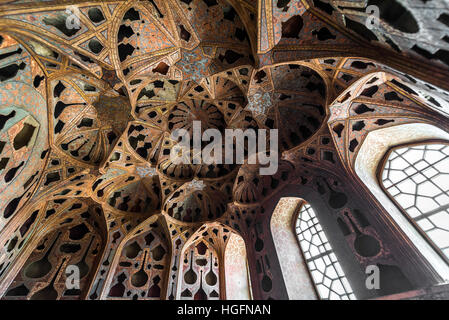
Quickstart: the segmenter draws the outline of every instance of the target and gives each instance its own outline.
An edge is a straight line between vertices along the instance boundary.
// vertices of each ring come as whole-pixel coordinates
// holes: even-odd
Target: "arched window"
[[[404,146],[392,149],[385,157],[380,178],[383,187],[387,194],[391,196],[418,230],[426,237],[439,253],[449,261],[449,145],[438,143],[409,146]]]
[[[323,230],[313,209],[309,204],[305,203],[301,208],[296,223],[296,231],[299,242],[306,262],[319,295],[321,299],[338,300],[356,299],[352,289]]]

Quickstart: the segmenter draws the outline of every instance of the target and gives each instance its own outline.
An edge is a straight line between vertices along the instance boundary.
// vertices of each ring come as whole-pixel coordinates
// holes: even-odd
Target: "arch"
[[[207,242],[202,239],[191,244],[188,248],[184,250],[181,256],[182,262],[178,281],[181,283],[178,287],[177,299],[182,300],[216,300],[220,299],[220,276],[219,272],[220,268],[220,262],[219,255],[215,249]]]
[[[327,237],[324,230],[323,230],[314,210],[308,203],[303,202],[296,220],[296,230],[301,249],[307,264],[310,273],[321,299],[332,300],[339,300],[356,299],[351,287]]]
[[[242,237],[235,233],[232,233],[226,246],[224,264],[226,291],[226,300],[251,300],[251,290],[249,276],[247,266],[247,256],[245,243]]]
[[[319,299],[355,299],[354,293],[345,275],[312,207],[304,199],[289,197],[291,198],[281,198],[274,211],[271,221],[271,229],[288,294],[290,299],[312,300]]]
[[[100,260],[104,241],[101,230],[97,228],[99,224],[94,220],[89,220],[91,212],[87,211],[79,216],[65,216],[54,223],[54,230],[39,235],[31,244],[31,250],[25,248],[25,254],[29,254],[24,263],[7,290],[2,299],[9,300],[72,300],[83,299],[86,295],[98,264]],[[76,266],[76,271],[72,271],[73,266]],[[72,288],[66,285],[71,282]]]
[[[47,88],[46,81],[40,81],[38,86],[34,84],[33,78],[44,78],[44,73],[31,53],[23,43],[8,35],[2,33],[1,38],[4,39],[0,45],[0,68],[2,72],[0,84],[0,100],[2,104],[0,112],[0,190],[2,197],[0,204],[0,230],[4,231],[19,222],[21,217],[19,211],[23,209],[35,193],[41,177],[45,169],[49,145],[48,139],[49,129],[49,121],[47,115]],[[15,70],[12,72],[3,73],[6,70]],[[3,232],[2,236],[7,233]]]
[[[152,229],[145,232],[142,232],[128,240],[125,245],[121,247],[118,261],[114,260],[116,263],[112,270],[114,270],[112,282],[107,290],[106,299],[123,300],[133,299],[134,300],[158,300],[162,298],[166,288],[166,277],[169,265],[169,251],[165,240],[159,234],[156,230]]]
[[[378,168],[378,178],[382,188],[410,221],[433,246],[448,263],[449,261],[449,243],[448,216],[446,210],[448,206],[448,189],[446,173],[445,169],[449,167],[448,161],[449,147],[446,141],[424,141],[418,143],[395,146],[386,153]]]
[[[449,140],[449,134],[441,129],[429,124],[415,123],[411,123],[377,130],[369,133],[363,143],[355,160],[354,167],[356,174],[387,211],[394,221],[442,279],[449,279],[449,267],[444,260],[423,237],[384,191],[378,178],[378,170],[382,160],[390,149],[395,146],[409,144],[432,139],[436,139]]]
[[[43,298],[70,299],[238,299],[307,299],[334,298],[328,290],[320,291],[320,285],[331,286],[343,276],[335,268],[333,277],[324,277],[337,258],[357,298],[366,299],[431,287],[449,278],[449,265],[388,194],[379,178],[381,159],[398,143],[420,143],[449,136],[449,34],[449,15],[434,6],[435,1],[409,10],[400,4],[410,0],[350,0],[341,9],[336,1],[175,0],[129,1],[116,5],[109,2],[77,1],[79,29],[64,24],[73,18],[62,2],[0,0],[0,231],[0,299],[7,292],[9,299],[37,298],[46,287],[53,292]],[[224,133],[228,129],[249,129],[269,131],[270,157],[260,142],[257,165],[252,165],[252,146],[243,144],[245,162],[219,164],[219,152],[230,148],[214,148],[214,164],[195,155],[210,153],[212,144],[188,144],[193,163],[176,164],[171,154],[178,142],[170,134],[182,128],[192,135],[195,121],[199,120],[202,128]],[[81,262],[89,264],[82,290],[65,294],[64,267]],[[375,191],[363,182],[354,169],[362,145],[367,148],[366,171]],[[381,272],[381,289],[373,289],[366,285],[368,267],[376,264]],[[367,5],[378,5],[381,14],[375,29],[362,25],[374,15],[363,11]],[[50,265],[40,278],[33,263],[46,256]],[[268,173],[262,159],[268,158],[279,170]],[[435,127],[420,134],[419,123],[432,123]],[[242,147],[238,138],[224,143]],[[380,140],[375,145],[366,137],[370,134]],[[351,294],[349,290],[335,295],[338,299]],[[434,24],[438,30],[425,36]],[[381,131],[391,136],[382,140]]]
[[[317,293],[310,275],[295,233],[294,232],[294,225],[299,209],[304,201],[302,199],[290,197],[291,198],[281,198],[278,203],[273,213],[270,224],[277,255],[280,263],[289,299],[314,300],[318,298]]]

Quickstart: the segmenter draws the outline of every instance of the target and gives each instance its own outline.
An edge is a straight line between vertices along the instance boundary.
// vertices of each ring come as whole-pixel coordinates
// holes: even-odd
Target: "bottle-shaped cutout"
[[[89,139],[88,139],[82,143],[77,149],[70,151],[71,155],[75,157],[79,157],[79,152],[85,145],[89,143]]]
[[[145,249],[144,253],[144,257],[142,261],[140,269],[137,272],[133,274],[131,278],[131,282],[134,287],[143,287],[148,281],[148,274],[144,271],[145,269],[146,259],[147,255],[147,251]]]
[[[194,296],[194,300],[208,300],[208,297],[206,293],[203,288],[202,283],[202,273],[203,271],[201,269],[200,274],[200,285],[199,289],[195,294]]]
[[[98,294],[97,294],[99,287],[101,284],[103,280],[104,279],[99,279],[97,282],[94,292],[91,294],[89,298],[92,300],[96,300],[98,298]]]
[[[88,273],[89,271],[89,267],[85,260],[87,256],[91,246],[95,237],[93,236],[92,236],[89,244],[81,259],[76,265],[79,269],[80,273],[80,279],[84,278]]]
[[[168,300],[173,300],[175,299],[174,292],[174,287],[175,283],[173,281],[171,288],[171,292],[168,298]]]
[[[47,250],[43,257],[27,266],[25,270],[25,276],[29,278],[34,278],[32,279],[40,278],[44,276],[50,272],[52,268],[52,264],[50,262],[48,258],[50,254],[56,243],[61,235],[60,231],[57,236],[55,238],[51,245]]]
[[[351,224],[356,235],[354,242],[354,248],[361,256],[366,257],[371,257],[375,256],[379,253],[381,249],[379,241],[373,237],[362,232],[359,229],[347,212],[345,212],[345,216],[347,217]]]
[[[205,278],[206,282],[209,286],[213,286],[216,285],[217,281],[217,277],[214,272],[213,269],[213,260],[212,251],[210,254],[210,269],[208,273],[207,273]]]
[[[174,272],[178,270],[177,263],[177,258],[179,257],[175,256],[175,260],[172,268],[172,272],[173,270]]]
[[[34,293],[30,298],[30,300],[56,300],[58,297],[58,292],[55,288],[54,285],[58,275],[60,271],[66,260],[65,258],[64,258],[53,277],[51,281],[47,286],[40,290]]]
[[[185,283],[191,285],[197,282],[197,275],[193,269],[193,249],[191,252],[190,269],[185,273],[184,278]]]
[[[69,147],[70,144],[82,138],[83,138],[83,136],[79,136],[75,138],[66,143],[61,144],[61,148],[66,151],[68,151]]]
[[[12,215],[16,210],[22,199],[29,190],[35,185],[34,181],[22,195],[11,200],[4,210],[4,218],[7,219],[12,216]]]
[[[263,257],[261,260],[263,274],[262,283],[262,289],[266,292],[267,292],[271,291],[272,287],[272,281],[270,277],[267,274],[265,270],[264,262],[263,261]]]
[[[330,206],[334,209],[339,209],[346,205],[348,201],[348,197],[344,193],[338,192],[333,189],[328,182],[329,181],[325,181],[327,186],[330,191],[329,201],[328,201]]]
[[[111,248],[108,254],[107,258],[103,263],[102,265],[104,266],[108,266],[110,263],[110,261],[108,260],[110,260],[113,249]]]

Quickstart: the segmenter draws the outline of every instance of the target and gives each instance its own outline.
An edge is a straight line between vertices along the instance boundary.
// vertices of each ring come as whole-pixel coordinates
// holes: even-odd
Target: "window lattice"
[[[306,204],[301,209],[299,216],[296,223],[296,232],[309,269],[318,292],[321,299],[340,300],[355,299],[352,289],[323,230],[313,209],[310,205]]]
[[[387,161],[382,176],[383,184],[387,191],[398,203],[415,223],[449,259],[449,146],[440,144],[430,144],[397,149],[392,152]]]

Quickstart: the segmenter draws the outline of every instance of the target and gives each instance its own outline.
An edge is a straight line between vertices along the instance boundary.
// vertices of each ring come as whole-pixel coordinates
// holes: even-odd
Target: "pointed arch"
[[[386,153],[378,168],[378,178],[383,190],[400,209],[408,219],[429,242],[445,261],[449,263],[449,214],[447,210],[449,206],[449,188],[447,175],[449,166],[449,149],[448,142],[433,140],[395,146]]]
[[[317,293],[312,280],[303,256],[294,230],[295,220],[298,214],[298,211],[304,201],[303,199],[293,198],[281,198],[278,203],[273,213],[270,224],[274,242],[281,267],[288,294],[290,299],[314,300],[318,298]]]
[[[220,288],[219,271],[221,269],[219,255],[212,245],[203,239],[201,239],[191,244],[188,248],[184,250],[183,254],[179,259],[183,259],[180,272],[180,279],[181,285],[179,286],[178,299],[183,300],[216,300],[220,299]]]
[[[122,246],[117,249],[116,258],[115,257],[112,269],[113,274],[109,287],[105,289],[106,294],[105,299],[122,300],[159,300],[163,297],[166,290],[166,281],[169,264],[169,248],[164,236],[155,227],[148,230],[142,230],[132,237]]]
[[[46,225],[41,225],[35,233],[28,245],[24,247],[13,271],[18,267],[20,268],[5,293],[2,299],[9,300],[71,300],[84,299],[88,292],[89,287],[101,258],[105,239],[104,232],[104,224],[102,224],[102,212],[99,207],[88,206],[89,202],[76,202],[70,202],[65,211],[60,212],[59,216]],[[67,287],[67,283],[72,284]]]
[[[449,279],[449,267],[442,257],[438,253],[416,228],[407,217],[388,195],[381,186],[379,179],[379,171],[382,166],[382,161],[389,150],[395,146],[404,145],[422,142],[434,139],[449,141],[449,133],[431,124],[425,124],[413,123],[377,130],[369,133],[361,147],[354,166],[357,175],[376,198],[385,208],[391,217],[432,267],[441,279]]]
[[[225,273],[226,293],[226,300],[251,300],[252,295],[251,290],[248,269],[246,248],[244,239],[236,233],[232,233],[226,246],[224,263],[225,265],[224,269]]]
[[[333,300],[348,299],[356,299],[353,291],[325,233],[312,207],[304,199],[292,198],[281,198],[274,211],[271,223],[271,229],[282,270],[288,293],[290,299],[312,300],[319,299],[329,299]]]

